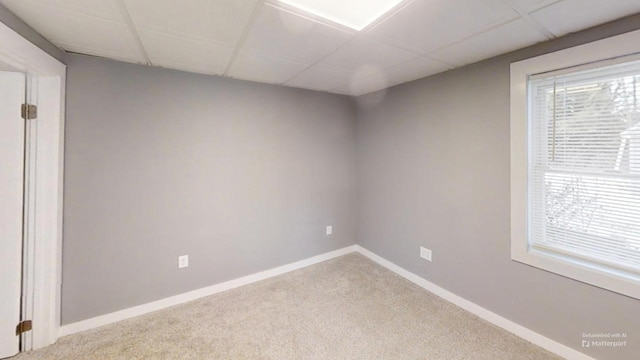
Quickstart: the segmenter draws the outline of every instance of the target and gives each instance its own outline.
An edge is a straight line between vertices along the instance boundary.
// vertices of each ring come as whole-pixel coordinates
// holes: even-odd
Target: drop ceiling
[[[406,0],[360,31],[305,13],[277,0],[0,0],[3,5],[60,48],[66,51],[110,58],[118,60],[193,72],[349,95],[360,95],[431,75],[640,12],[639,0]]]

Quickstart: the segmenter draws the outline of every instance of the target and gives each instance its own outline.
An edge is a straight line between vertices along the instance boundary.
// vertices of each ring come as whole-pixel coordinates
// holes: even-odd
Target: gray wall
[[[510,260],[509,135],[509,67],[511,62],[640,27],[640,15],[621,21],[517,52],[393,88],[388,91],[358,98],[357,142],[358,244],[448,290],[547,337],[601,359],[637,359],[640,352],[640,301],[515,262]],[[582,332],[627,332],[629,336],[627,348],[609,349],[581,348]],[[419,245],[433,249],[433,262],[429,263],[419,258]]]
[[[0,3],[0,21],[43,50],[60,61],[64,63],[66,53],[59,49],[38,33],[26,24],[2,5]]]
[[[510,261],[509,248],[509,62],[638,28],[639,16],[391,89],[380,102],[380,93],[359,98],[357,115],[350,98],[133,65],[67,54],[68,67],[63,288],[63,325],[239,277],[345,246],[355,242],[457,294],[548,337],[601,359],[635,359],[640,349],[639,301]],[[628,332],[630,346],[621,349],[580,349],[582,332]],[[0,20],[36,37],[9,13],[0,7]],[[424,263],[417,255],[420,244],[434,250],[434,263]],[[191,267],[177,270],[177,255],[190,254]],[[331,224],[335,228],[333,237],[324,236],[324,226]]]
[[[355,244],[355,107],[348,97],[141,66],[76,55],[68,55],[62,309],[62,324],[70,323],[222,282]],[[177,269],[178,255],[190,255],[190,268]],[[325,225],[334,225],[333,236],[325,236]]]

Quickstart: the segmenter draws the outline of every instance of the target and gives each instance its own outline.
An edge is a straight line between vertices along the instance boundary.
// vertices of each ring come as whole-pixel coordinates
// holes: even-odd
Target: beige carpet
[[[63,338],[50,347],[18,356],[14,359],[275,359],[281,360],[292,359],[413,359],[558,359],[551,354],[492,325],[420,288],[358,254],[351,254],[277,277],[133,319]]]

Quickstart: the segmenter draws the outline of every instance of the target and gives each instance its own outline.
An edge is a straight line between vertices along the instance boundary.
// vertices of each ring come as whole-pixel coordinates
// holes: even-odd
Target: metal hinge
[[[28,120],[36,119],[37,117],[37,107],[36,105],[28,104],[22,104],[21,111],[21,115],[23,119]]]
[[[16,335],[19,335],[25,332],[32,330],[32,321],[30,320],[26,320],[19,323],[16,328]]]

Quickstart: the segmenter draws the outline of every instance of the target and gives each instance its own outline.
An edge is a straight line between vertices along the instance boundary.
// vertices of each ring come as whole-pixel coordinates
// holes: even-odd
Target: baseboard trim
[[[218,284],[184,293],[137,306],[73,323],[61,326],[58,332],[58,337],[65,336],[99,327],[127,319],[164,309],[173,306],[253,283],[280,275],[328,260],[348,254],[356,251],[356,245],[347,247],[288,264]]]
[[[516,323],[486,309],[447,290],[409,271],[358,245],[347,247],[243,277],[185,293],[81,321],[61,326],[58,333],[59,337],[73,334],[149,313],[249,284],[277,276],[354,252],[359,253],[400,276],[471,313],[524,339],[564,358],[574,360],[596,360],[591,357],[565,345],[559,343]]]
[[[512,333],[517,336],[564,358],[574,360],[595,360],[595,359],[574,349],[546,337],[484,308],[449,291],[405,269],[356,244],[356,251],[375,262],[393,272],[419,286],[477,316],[487,321]]]

